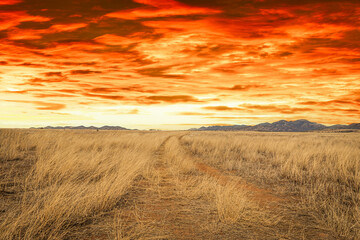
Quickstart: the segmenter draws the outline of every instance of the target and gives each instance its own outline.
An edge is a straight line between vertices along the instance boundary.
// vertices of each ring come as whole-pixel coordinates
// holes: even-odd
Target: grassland
[[[130,131],[50,130],[0,130],[0,239],[360,239],[360,133],[269,133],[247,132],[152,132]]]

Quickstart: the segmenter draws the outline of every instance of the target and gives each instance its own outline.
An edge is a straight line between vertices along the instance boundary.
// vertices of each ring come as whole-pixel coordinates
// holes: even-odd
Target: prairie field
[[[179,239],[360,239],[360,132],[338,133],[325,132],[287,133],[245,132],[153,131],[32,130],[0,129],[0,239]]]

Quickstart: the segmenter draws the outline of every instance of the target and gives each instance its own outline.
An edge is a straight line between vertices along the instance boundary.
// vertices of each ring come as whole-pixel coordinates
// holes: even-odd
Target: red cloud
[[[101,73],[101,71],[95,71],[87,69],[88,70],[72,70],[70,73],[73,75],[81,75],[92,74]]]
[[[25,29],[12,29],[8,34],[8,39],[12,40],[16,40],[33,39],[31,40],[37,39],[41,39],[42,37],[43,30]]]
[[[25,11],[12,11],[8,12],[0,12],[0,31],[5,30],[18,25],[22,22],[44,22],[49,21],[52,19],[51,18],[40,16],[34,16],[30,15]]]
[[[126,45],[131,44],[135,42],[140,42],[141,40],[141,38],[135,39],[133,39],[116,35],[112,34],[106,34],[95,38],[94,40],[97,42],[108,45]]]
[[[239,91],[249,91],[250,89],[259,88],[263,88],[266,86],[262,85],[250,84],[248,85],[235,85],[232,87],[227,88],[223,88],[219,87],[218,89],[224,90]]]
[[[60,24],[52,25],[49,30],[51,31],[49,32],[71,32],[81,28],[87,27],[89,25],[85,23],[72,23],[70,24]]]
[[[185,95],[176,95],[172,96],[152,96],[145,98],[149,100],[156,101],[154,102],[150,102],[150,104],[153,103],[165,102],[170,103],[176,103],[193,102],[201,102],[200,100],[191,96]]]
[[[330,118],[348,121],[355,119],[360,102],[359,92],[354,94],[353,89],[358,89],[360,41],[359,20],[360,13],[357,2],[343,1],[338,9],[339,0],[310,2],[286,0],[247,1],[244,5],[242,1],[135,0],[129,5],[120,1],[110,4],[113,12],[102,18],[109,11],[109,1],[75,1],[74,8],[66,8],[71,1],[58,4],[47,1],[26,0],[26,4],[10,6],[4,4],[16,4],[17,0],[0,0],[0,4],[5,10],[0,11],[0,79],[9,91],[1,91],[5,100],[19,96],[34,100],[45,97],[57,103],[58,97],[69,97],[72,108],[77,108],[82,101],[90,104],[148,105],[150,112],[153,104],[182,104],[195,105],[192,110],[189,105],[181,114],[239,118],[241,112],[254,116],[266,114],[273,118],[284,115],[293,116],[306,115],[320,119]],[[57,108],[61,106],[36,103],[35,109]],[[200,107],[197,105],[213,101],[202,99],[218,99],[216,106]],[[21,85],[20,91],[15,90]]]
[[[94,88],[90,90],[90,92],[95,93],[99,93],[104,94],[118,92],[118,90],[117,89],[107,88]]]
[[[172,8],[176,7],[181,4],[180,3],[176,1],[172,0],[134,0],[134,2],[140,3],[142,4],[151,6],[159,8]]]
[[[72,32],[85,27],[89,24],[81,23],[72,23],[70,24],[59,24],[53,25],[49,28],[47,29],[19,29],[15,28],[11,30],[8,34],[9,36],[8,38],[12,40],[22,40],[26,39],[28,40],[41,39],[43,34],[51,34],[61,32]]]
[[[222,11],[214,9],[202,7],[195,7],[186,5],[173,0],[159,0],[155,1],[145,0],[135,0],[135,2],[141,3],[152,7],[145,7],[115,12],[109,13],[105,16],[116,18],[126,19],[133,20],[143,18],[163,17],[174,16],[200,15],[205,15],[221,13]]]
[[[42,74],[48,77],[55,77],[53,76],[58,77],[62,77],[62,72],[46,72]]]
[[[0,5],[12,5],[22,2],[22,0],[0,0]]]

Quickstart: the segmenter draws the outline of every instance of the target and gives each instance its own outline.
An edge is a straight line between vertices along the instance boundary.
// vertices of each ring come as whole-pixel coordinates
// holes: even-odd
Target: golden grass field
[[[180,131],[174,132],[59,130],[0,130],[0,239],[205,239],[360,239],[360,133],[271,133],[249,132],[202,132]]]

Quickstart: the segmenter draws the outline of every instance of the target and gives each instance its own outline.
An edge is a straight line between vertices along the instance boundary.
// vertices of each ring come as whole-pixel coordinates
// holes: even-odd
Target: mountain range
[[[247,125],[241,125],[219,126],[209,126],[207,127],[193,128],[189,130],[202,131],[253,131],[276,132],[302,132],[322,130],[333,130],[356,129],[360,129],[360,123],[355,123],[347,125],[339,125],[325,126],[325,125],[303,119],[299,119],[301,120],[291,121],[282,120],[272,123],[261,123],[253,126]]]
[[[55,127],[51,126],[36,128],[37,129],[69,129],[92,130],[131,130],[133,129],[128,129],[123,127],[117,126],[108,126],[96,127],[92,126],[88,127],[84,126],[80,125],[82,126],[57,126]]]
[[[326,126],[315,122],[311,122],[304,119],[292,121],[281,120],[273,123],[266,122],[255,125],[240,125],[218,126],[203,126],[199,128],[193,128],[188,130],[193,131],[252,131],[275,132],[296,132],[319,131],[323,130],[326,131],[340,131],[349,131],[355,129],[360,129],[360,123],[354,123],[347,125],[343,125],[339,124],[330,126]],[[80,125],[82,126],[51,126],[36,128],[39,129],[68,129],[101,130],[138,130],[136,129],[129,129],[119,126],[104,126],[100,127],[90,126],[88,127]]]

